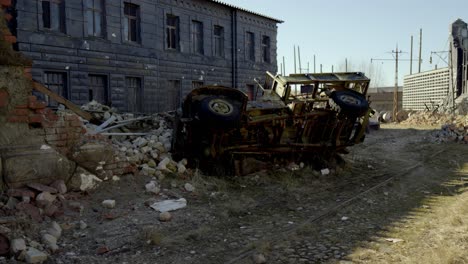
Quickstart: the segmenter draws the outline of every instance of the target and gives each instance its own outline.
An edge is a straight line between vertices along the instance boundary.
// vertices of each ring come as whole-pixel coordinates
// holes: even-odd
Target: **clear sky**
[[[286,1],[246,0],[225,0],[225,2],[286,21],[278,26],[278,67],[282,61],[284,55],[286,60],[286,73],[294,73],[294,45],[300,46],[302,68],[306,68],[310,61],[310,71],[313,72],[313,56],[316,55],[317,72],[319,69],[318,65],[323,64],[323,72],[330,71],[333,64],[336,71],[344,68],[344,62],[347,57],[353,71],[368,71],[371,58],[392,59],[391,51],[396,49],[396,44],[403,51],[400,58],[409,60],[411,35],[413,35],[413,73],[418,71],[418,64],[416,60],[419,52],[419,29],[423,29],[422,46],[422,56],[423,61],[421,71],[432,70],[438,63],[438,68],[447,67],[446,63],[433,54],[433,64],[428,63],[432,51],[441,51],[448,50],[449,25],[459,17],[468,23],[468,0],[335,0],[290,0]],[[393,86],[395,82],[395,61],[373,61],[373,69],[381,72],[380,77],[375,73],[379,85]],[[403,76],[409,74],[410,61],[400,61],[399,85],[403,85]],[[448,54],[440,54],[445,58]]]

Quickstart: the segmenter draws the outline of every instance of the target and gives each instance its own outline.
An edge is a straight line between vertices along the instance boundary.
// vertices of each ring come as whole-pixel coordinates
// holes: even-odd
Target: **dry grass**
[[[356,263],[398,263],[451,264],[468,263],[468,188],[465,187],[460,193],[454,196],[444,196],[434,197],[424,202],[425,206],[414,211],[411,216],[395,225],[392,229],[387,232],[373,242],[355,250],[349,257]],[[459,171],[460,179],[457,184],[468,179],[468,164],[465,164]],[[403,239],[403,242],[393,244],[385,240],[385,238],[396,238]]]

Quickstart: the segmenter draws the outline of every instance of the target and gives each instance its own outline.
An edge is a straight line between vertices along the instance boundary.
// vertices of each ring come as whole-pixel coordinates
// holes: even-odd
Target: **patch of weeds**
[[[151,245],[160,246],[161,246],[165,237],[162,233],[157,227],[153,226],[147,226],[142,229],[142,235],[147,244]]]

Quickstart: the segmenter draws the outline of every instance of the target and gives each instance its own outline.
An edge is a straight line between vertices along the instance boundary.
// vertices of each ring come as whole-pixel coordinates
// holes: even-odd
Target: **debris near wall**
[[[433,133],[432,136],[435,142],[453,142],[468,143],[468,115],[444,114],[446,113],[429,112],[426,111],[422,112],[418,112],[412,113],[406,121],[402,122],[402,124],[406,124],[422,126],[441,126],[441,130],[438,130]]]
[[[110,137],[110,141],[119,151],[121,156],[130,163],[136,165],[142,174],[148,176],[160,176],[166,173],[184,174],[188,172],[186,168],[187,162],[185,159],[178,161],[173,160],[171,154],[171,146],[173,130],[172,125],[174,114],[170,112],[147,115],[137,115],[129,113],[118,113],[116,109],[92,101],[82,107],[82,109],[91,112],[96,120],[98,120],[103,123],[99,126],[91,123],[86,124],[88,134],[92,135]]]

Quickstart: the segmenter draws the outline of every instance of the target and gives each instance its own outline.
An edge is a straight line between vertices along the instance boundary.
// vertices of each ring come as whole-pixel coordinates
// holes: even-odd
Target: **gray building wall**
[[[263,79],[265,71],[276,72],[277,68],[277,25],[280,21],[225,5],[204,0],[105,0],[105,37],[87,37],[85,13],[83,0],[65,0],[65,33],[55,32],[43,28],[42,21],[41,0],[15,0],[16,21],[17,49],[34,60],[32,73],[35,80],[44,81],[44,73],[49,71],[66,73],[68,85],[68,98],[75,103],[82,104],[89,102],[89,74],[106,75],[109,88],[108,98],[111,104],[121,110],[128,110],[128,96],[125,81],[125,77],[139,77],[142,81],[142,90],[140,97],[143,106],[141,110],[145,112],[154,112],[170,110],[172,98],[179,92],[182,98],[191,91],[193,81],[203,82],[204,85],[220,85],[238,88],[245,91],[247,85],[254,84],[253,78]],[[141,43],[125,42],[123,35],[124,2],[137,4],[140,8],[140,27]],[[171,14],[179,17],[180,29],[180,50],[176,51],[166,49],[166,14]],[[197,54],[191,50],[191,24],[193,20],[203,22],[204,55]],[[214,56],[214,47],[213,28],[215,24],[224,27],[224,58]],[[255,33],[255,61],[249,61],[246,57],[246,31]],[[271,58],[269,63],[262,62],[261,40],[263,35],[270,37],[270,50]],[[167,82],[171,80],[179,80],[181,85],[180,91],[171,91]]]

